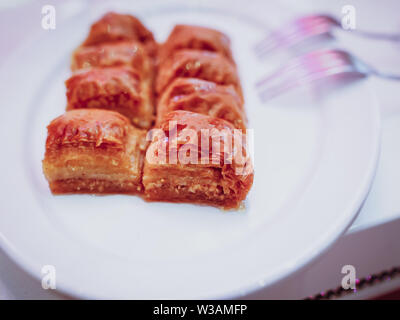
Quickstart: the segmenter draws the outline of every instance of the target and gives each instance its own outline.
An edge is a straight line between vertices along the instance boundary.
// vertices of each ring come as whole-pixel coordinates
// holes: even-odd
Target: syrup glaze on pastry
[[[158,74],[156,82],[156,92],[159,96],[173,80],[180,77],[187,78],[187,77],[200,79],[214,82],[223,85],[233,85],[243,101],[243,96],[239,78],[236,69],[235,65],[219,53],[197,50],[186,49],[184,50],[177,51],[170,56],[159,66]]]
[[[126,116],[136,125],[142,128],[150,128],[154,119],[154,109],[151,91],[151,84],[140,76],[135,70],[125,67],[112,67],[108,68],[100,68],[84,69],[74,73],[66,82],[68,106],[67,104],[67,110],[86,108],[93,108],[106,109],[116,111]]]
[[[49,183],[51,191],[56,194],[69,193],[137,193],[141,191],[141,177],[144,155],[146,147],[145,132],[132,126],[127,118],[116,112],[106,110],[90,109],[69,111],[55,119],[47,126],[48,134],[46,142],[46,150],[43,162],[43,171]]]
[[[171,32],[165,43],[160,48],[160,61],[162,61],[169,56],[173,54],[173,52],[184,49],[192,49],[216,52],[224,56],[228,59],[233,62],[232,53],[230,47],[230,39],[223,33],[214,29],[199,26],[189,25],[176,25]]]
[[[158,128],[164,133],[164,137],[157,137],[150,144],[146,154],[143,176],[143,183],[145,190],[145,199],[152,201],[191,202],[211,205],[227,209],[238,208],[250,189],[253,181],[253,173],[251,161],[245,150],[241,149],[239,153],[233,145],[229,149],[229,142],[227,146],[219,133],[223,132],[232,138],[235,134],[233,125],[226,121],[200,114],[186,111],[175,111],[167,114]],[[187,140],[188,131],[197,133],[191,143],[192,148],[188,156],[188,144],[180,143]],[[209,143],[204,145],[204,137],[201,130],[207,130],[211,133],[206,139]],[[171,122],[176,124],[175,135],[171,137]],[[187,155],[191,161],[187,162]],[[170,159],[173,154],[174,159]],[[186,159],[184,163],[181,159]]]
[[[79,69],[83,69],[97,67],[104,67],[127,66],[132,68],[139,73],[140,73],[142,78],[148,77],[153,78],[154,69],[153,62],[148,56],[142,45],[138,41],[121,41],[109,43],[101,43],[97,45],[89,46],[81,46],[73,53],[71,65],[71,70],[75,71]]]
[[[204,114],[213,117],[223,119],[232,123],[236,128],[245,129],[245,116],[241,99],[232,85],[227,86],[219,85],[213,82],[192,78],[177,78],[167,88],[160,97],[157,108],[157,119],[156,123],[160,123],[170,111],[183,110]]]
[[[132,16],[110,12],[93,24],[85,41],[73,54],[71,64],[72,76],[66,81],[67,93],[67,112],[49,123],[43,170],[53,194],[76,193],[105,194],[112,193],[139,194],[149,201],[187,202],[211,205],[227,209],[240,207],[253,183],[253,168],[246,147],[244,100],[236,66],[233,60],[228,37],[219,31],[198,26],[176,25],[165,43],[159,48],[151,32],[136,18]],[[155,119],[154,100],[157,95],[157,121],[155,129],[159,136],[138,128],[150,129]],[[146,138],[155,138],[148,145]]]
[[[106,42],[112,42],[124,40],[135,40],[141,42],[145,47],[151,57],[155,57],[157,52],[157,44],[152,33],[140,22],[140,20],[133,16],[125,14],[120,14],[113,12],[109,12],[91,26],[89,34],[83,44],[83,46],[91,46]]]

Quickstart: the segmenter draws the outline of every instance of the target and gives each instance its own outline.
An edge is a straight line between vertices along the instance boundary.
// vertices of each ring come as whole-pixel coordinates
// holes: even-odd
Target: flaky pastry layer
[[[141,179],[143,163],[143,159],[147,145],[145,139],[146,132],[132,126],[127,118],[116,112],[97,109],[83,109],[70,111],[55,119],[49,124],[45,156],[43,162],[43,170],[53,193],[88,192],[92,193],[137,192],[141,189]]]
[[[161,123],[167,114],[172,111],[181,110],[189,111],[199,113],[226,120],[233,124],[236,128],[245,129],[246,124],[246,120],[241,99],[232,85],[227,86],[219,85],[213,82],[192,78],[177,78],[171,84],[163,93],[160,98],[157,107],[157,119],[156,124]]]
[[[226,132],[231,135],[233,142],[234,128],[232,124],[223,120],[196,113],[185,111],[175,111],[167,114],[159,126],[160,130],[164,132],[164,136],[153,140],[147,149],[142,181],[145,189],[145,196],[147,200],[186,202],[202,203],[227,208],[238,208],[250,189],[253,181],[253,171],[251,162],[246,150],[242,150],[241,159],[237,155],[237,150],[233,147],[225,149],[225,145],[212,129],[222,132]],[[183,163],[179,157],[171,158],[170,150],[176,151],[177,155],[186,144],[181,141],[187,142],[187,128],[197,133],[196,148],[190,158],[196,161]],[[201,130],[210,130],[217,139],[213,140],[211,135],[207,146],[201,143]],[[173,134],[170,130],[170,122],[176,123]],[[214,148],[215,144],[218,140],[218,148]],[[191,140],[192,146],[195,141]]]
[[[141,77],[135,70],[125,67],[112,67],[108,68],[98,68],[86,69],[75,72],[65,83],[67,90],[67,110],[86,108],[94,108],[111,110],[116,111],[124,115],[130,119],[132,123],[142,128],[149,128],[152,124],[154,120],[154,108],[153,104],[151,82]]]
[[[135,40],[142,43],[151,57],[155,57],[157,52],[157,44],[151,31],[150,31],[142,24],[140,20],[133,16],[126,14],[121,14],[113,12],[109,12],[91,26],[89,34],[83,44],[83,46],[89,46],[96,45],[101,43],[125,40]]]
[[[176,51],[163,62],[159,67],[156,83],[156,92],[159,96],[166,88],[169,85],[177,78],[196,78],[214,82],[221,85],[232,85],[243,100],[243,96],[239,78],[237,72],[235,65],[222,55],[217,53],[199,50],[184,49],[186,50]]]
[[[223,33],[214,29],[199,26],[189,25],[176,25],[173,29],[165,42],[160,48],[160,59],[161,63],[176,51],[184,49],[192,49],[216,52],[224,56],[233,62],[232,53],[230,47],[230,39]]]
[[[72,54],[71,69],[73,71],[89,68],[98,67],[105,67],[126,66],[130,67],[140,74],[141,79],[154,79],[154,62],[147,54],[140,42],[133,40],[128,41],[121,41],[109,43],[102,43],[90,46],[81,46]]]

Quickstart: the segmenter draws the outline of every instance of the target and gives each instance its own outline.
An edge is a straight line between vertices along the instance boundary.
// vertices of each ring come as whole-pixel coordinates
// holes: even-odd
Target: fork
[[[293,59],[290,62],[268,76],[262,79],[256,83],[256,87],[260,94],[261,100],[265,101],[276,96],[286,92],[296,87],[307,84],[333,76],[353,75],[363,77],[370,75],[392,80],[400,80],[400,75],[384,73],[372,67],[345,51],[337,49],[324,49],[315,51]]]
[[[278,49],[288,48],[307,40],[317,36],[326,36],[333,37],[332,31],[335,29],[341,29],[341,23],[335,18],[328,15],[311,15],[296,19],[278,30],[272,32],[268,35],[260,42],[255,47],[255,51],[258,57],[262,58],[268,54]],[[375,33],[359,30],[351,30],[352,33],[371,39],[391,41],[400,41],[400,34]]]

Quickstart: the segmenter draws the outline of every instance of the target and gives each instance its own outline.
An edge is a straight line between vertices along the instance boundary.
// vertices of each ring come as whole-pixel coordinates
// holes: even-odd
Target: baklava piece
[[[196,78],[214,82],[223,85],[233,85],[243,101],[242,91],[239,78],[236,69],[235,65],[222,55],[218,53],[206,51],[187,49],[183,50],[177,51],[170,56],[164,62],[160,64],[159,70],[156,82],[156,91],[159,96],[171,82],[177,78]]]
[[[67,94],[67,110],[86,108],[91,108],[106,109],[116,111],[124,115],[130,119],[133,124],[142,128],[150,128],[154,119],[154,109],[152,97],[152,89],[150,81],[145,78],[141,78],[140,74],[133,69],[125,67],[112,67],[108,68],[99,68],[85,69],[75,72],[66,82]]]
[[[230,60],[233,61],[229,38],[223,33],[214,29],[204,27],[189,25],[176,25],[173,29],[165,43],[160,48],[161,61],[170,56],[173,52],[184,49],[193,49],[216,52],[221,54]]]
[[[153,78],[154,74],[154,63],[149,57],[140,43],[136,41],[119,41],[121,42],[103,43],[92,46],[81,46],[73,53],[71,65],[71,70],[75,71],[80,69],[84,69],[96,67],[104,67],[129,66],[141,74],[142,78]]]
[[[88,36],[82,46],[89,46],[96,45],[101,43],[125,40],[136,40],[143,44],[146,50],[151,57],[155,57],[157,52],[157,44],[151,31],[150,31],[141,23],[139,19],[133,16],[125,14],[119,14],[114,12],[110,12],[106,14],[99,20],[92,25]]]
[[[143,185],[145,189],[145,198],[150,201],[187,202],[211,205],[227,209],[240,207],[241,203],[245,198],[253,182],[253,171],[249,156],[246,152],[245,144],[239,144],[245,137],[238,135],[242,132],[234,128],[232,124],[224,120],[186,111],[175,111],[168,114],[157,130],[152,131],[153,138],[146,153],[143,175]]]
[[[157,108],[157,119],[156,124],[161,123],[165,116],[172,111],[181,110],[190,111],[207,115],[217,118],[220,118],[232,123],[236,128],[245,129],[246,121],[242,101],[232,85],[227,86],[219,85],[213,82],[191,78],[177,78],[172,83],[163,93],[160,98]]]
[[[127,118],[116,112],[104,110],[92,109],[88,110],[75,110],[67,112],[52,121],[47,127],[48,131],[45,156],[43,162],[43,170],[53,194],[76,193],[106,194],[115,193],[126,193],[133,194],[138,193],[142,190],[141,181],[142,166],[146,147],[145,132],[132,126]]]

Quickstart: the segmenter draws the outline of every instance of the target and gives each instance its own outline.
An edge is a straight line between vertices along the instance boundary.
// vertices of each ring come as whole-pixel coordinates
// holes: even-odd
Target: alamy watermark
[[[343,16],[341,20],[341,25],[344,30],[355,30],[356,28],[356,10],[354,6],[352,5],[346,5],[342,7],[342,12]]]
[[[341,284],[343,289],[348,290],[350,289],[355,290],[356,288],[356,280],[357,282],[356,274],[356,270],[354,266],[352,265],[344,265],[341,270],[341,273],[346,275],[342,278]]]
[[[254,136],[252,128],[245,131],[238,129],[224,128],[218,129],[216,128],[196,130],[182,126],[176,121],[169,121],[167,130],[156,128],[149,131],[146,138],[148,141],[152,141],[146,154],[146,159],[149,164],[167,164],[220,165],[232,165],[235,169],[235,175],[246,175],[251,173],[253,169],[250,159],[253,154],[253,138]]]
[[[41,25],[44,30],[52,30],[56,29],[56,10],[54,6],[52,5],[44,5],[42,8],[41,12],[42,14]]]
[[[44,265],[41,270],[42,278],[41,284],[43,289],[47,290],[50,289],[56,289],[56,270],[55,266],[51,265]]]

